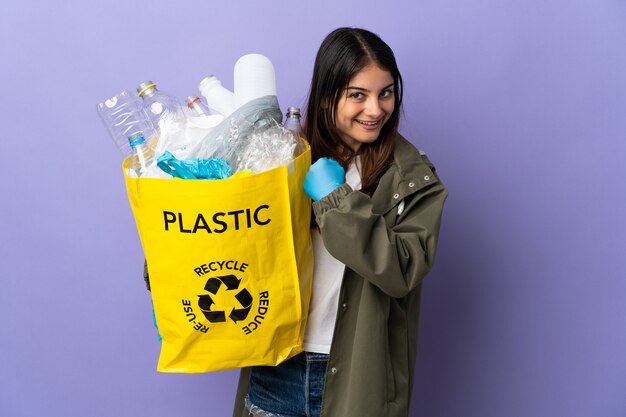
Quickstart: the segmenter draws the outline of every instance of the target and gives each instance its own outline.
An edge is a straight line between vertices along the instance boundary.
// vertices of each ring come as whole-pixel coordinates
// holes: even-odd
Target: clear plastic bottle
[[[283,126],[287,129],[291,130],[295,134],[296,138],[296,146],[294,152],[294,157],[298,156],[304,151],[306,147],[304,143],[304,136],[303,131],[300,120],[301,116],[300,109],[296,107],[289,107],[287,111],[285,120]]]
[[[138,177],[143,176],[146,172],[155,162],[155,152],[147,143],[142,133],[137,133],[127,138],[132,151],[130,158],[129,168],[133,172],[129,173],[132,177],[134,173]]]
[[[198,96],[189,96],[186,101],[188,112],[191,116],[208,116],[212,114],[208,106],[202,102]]]
[[[156,129],[160,132],[159,121],[175,120],[179,117],[179,113],[182,111],[182,107],[178,100],[173,96],[165,92],[158,90],[155,84],[151,81],[146,81],[137,87],[138,96],[143,99],[143,108],[145,113]]]
[[[130,155],[131,149],[127,138],[137,133],[142,133],[149,139],[153,138],[155,134],[154,128],[142,109],[142,103],[140,99],[127,90],[123,91],[97,105],[97,110],[100,117],[110,134],[117,147],[124,156]]]
[[[194,95],[195,96],[189,96],[186,101],[186,107],[184,111],[187,121],[187,134],[193,136],[197,134],[205,137],[208,132],[203,129],[213,129],[224,120],[223,116],[212,111],[199,97]],[[202,129],[202,131],[197,131],[193,129]]]
[[[296,107],[289,107],[287,111],[285,121],[283,125],[284,127],[293,131],[300,136],[303,136],[303,131],[300,120],[301,116],[300,109]]]

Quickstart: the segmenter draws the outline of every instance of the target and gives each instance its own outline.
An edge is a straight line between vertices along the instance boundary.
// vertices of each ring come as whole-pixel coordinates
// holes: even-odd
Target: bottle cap
[[[147,96],[146,97],[151,95],[157,91],[156,85],[151,81],[147,81],[142,83],[137,87],[137,94],[140,98],[143,95]]]
[[[195,104],[195,103],[200,101],[200,98],[197,96],[190,96],[186,99],[187,107],[190,108]]]
[[[128,137],[129,144],[132,148],[133,147],[140,144],[144,142],[145,140],[143,133],[139,132],[132,135]]]
[[[288,117],[291,116],[296,116],[300,117],[301,115],[300,108],[294,107],[289,107],[287,110],[286,116]]]
[[[203,86],[205,86],[211,83],[218,82],[220,82],[219,81],[216,76],[212,75],[208,75],[208,76],[202,79],[199,84],[198,87],[201,91],[203,88]]]

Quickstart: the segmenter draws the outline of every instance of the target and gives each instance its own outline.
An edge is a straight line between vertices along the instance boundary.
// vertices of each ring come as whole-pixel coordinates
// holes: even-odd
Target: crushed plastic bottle
[[[102,102],[97,105],[97,110],[100,117],[110,134],[119,151],[125,156],[131,155],[131,148],[129,145],[128,138],[137,133],[142,133],[149,139],[156,138],[156,133],[151,123],[142,109],[142,103],[140,99],[128,91],[124,90],[116,95]]]

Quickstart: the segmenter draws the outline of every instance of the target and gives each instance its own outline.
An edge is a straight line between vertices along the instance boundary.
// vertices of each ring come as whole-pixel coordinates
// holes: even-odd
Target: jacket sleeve
[[[330,254],[368,281],[390,296],[398,298],[405,296],[419,285],[424,277],[432,268],[435,256],[443,206],[448,193],[441,183],[438,181],[406,197],[404,201],[404,210],[395,219],[395,223],[389,226],[384,215],[374,213],[372,198],[344,184],[322,199],[312,205],[325,245]],[[397,210],[397,205],[390,209]]]

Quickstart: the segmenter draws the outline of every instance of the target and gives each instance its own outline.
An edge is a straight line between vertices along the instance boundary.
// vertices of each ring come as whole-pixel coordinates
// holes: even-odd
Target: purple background
[[[264,2],[154,1],[62,2],[25,0],[0,3],[0,146],[3,173],[0,179],[0,416],[230,416],[237,372],[191,375],[158,374],[155,370],[159,347],[151,321],[150,300],[141,278],[143,257],[120,171],[120,156],[96,114],[95,103],[150,78],[181,99],[195,91],[200,78],[215,73],[232,89],[232,65],[244,53],[257,52],[270,56],[276,67],[281,107],[304,105],[315,52],[326,33],[340,25],[363,26],[380,34],[393,47],[406,83],[405,116],[401,131],[432,157],[449,191],[436,268],[425,283],[412,417],[623,417],[626,413],[626,240],[624,180],[626,176],[626,2],[619,0],[471,0]]]

